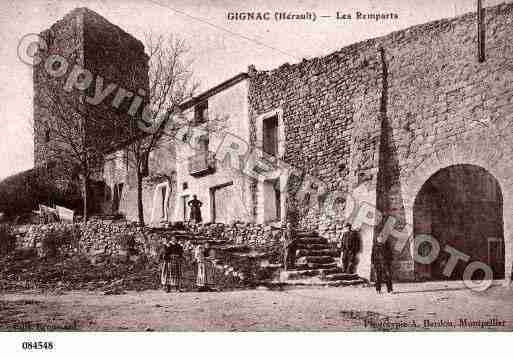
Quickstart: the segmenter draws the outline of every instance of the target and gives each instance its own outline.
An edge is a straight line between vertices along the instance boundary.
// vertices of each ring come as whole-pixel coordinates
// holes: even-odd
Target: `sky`
[[[0,179],[33,166],[33,141],[30,123],[33,115],[32,100],[33,91],[31,67],[21,62],[17,55],[18,44],[24,35],[41,32],[76,7],[88,7],[142,41],[147,33],[167,35],[177,35],[186,40],[191,48],[194,75],[201,85],[200,90],[205,90],[241,72],[247,71],[248,65],[253,64],[259,70],[275,68],[286,62],[291,63],[299,62],[303,58],[323,56],[355,42],[379,36],[417,24],[460,15],[475,10],[477,0],[286,0],[223,0],[124,0],[2,0],[2,10],[0,14],[0,126]],[[228,12],[267,12],[284,11],[292,13],[314,12],[318,17],[316,21],[229,21]],[[385,13],[392,12],[398,14],[398,19],[375,21],[336,20],[336,11],[343,13]],[[485,7],[505,2],[505,0],[482,0]]]

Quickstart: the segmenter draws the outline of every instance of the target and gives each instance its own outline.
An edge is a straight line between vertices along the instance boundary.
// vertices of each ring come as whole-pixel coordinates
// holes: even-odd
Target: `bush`
[[[129,255],[136,254],[138,252],[136,248],[137,243],[135,239],[134,235],[124,234],[119,234],[114,237],[114,241],[116,244],[121,250],[126,251]]]
[[[78,248],[79,238],[80,234],[77,227],[62,226],[60,227],[51,227],[41,234],[41,255],[45,257],[55,257],[64,252],[73,250]]]
[[[16,234],[15,236],[13,227],[7,224],[0,224],[0,255],[3,255],[8,254],[14,250],[16,246]]]

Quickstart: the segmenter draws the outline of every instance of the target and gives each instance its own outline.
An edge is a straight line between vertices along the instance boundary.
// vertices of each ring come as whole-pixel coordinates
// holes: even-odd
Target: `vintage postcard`
[[[407,0],[275,1],[125,0],[5,1],[0,19],[2,82],[0,166],[0,332],[268,332],[464,332],[510,332],[513,328],[513,292],[511,286],[513,251],[513,3],[491,0],[411,1]],[[53,341],[26,340],[17,344],[25,351],[53,351]]]

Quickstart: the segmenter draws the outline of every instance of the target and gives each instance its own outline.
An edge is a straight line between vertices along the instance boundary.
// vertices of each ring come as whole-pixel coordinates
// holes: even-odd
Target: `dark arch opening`
[[[430,264],[422,264],[415,261],[415,275],[418,280],[457,280],[462,279],[465,268],[471,261],[478,261],[488,264],[493,271],[495,279],[504,278],[504,244],[503,199],[500,184],[490,173],[483,168],[478,166],[465,164],[458,164],[441,169],[429,178],[424,184],[415,199],[413,212],[414,232],[415,237],[421,234],[428,234],[434,237],[441,246],[440,255]],[[450,256],[444,249],[448,245],[470,257],[467,263],[460,259],[449,277],[443,274]],[[424,256],[430,253],[431,245],[425,242],[418,250],[419,254]],[[475,273],[473,279],[477,279],[485,274],[480,270]]]

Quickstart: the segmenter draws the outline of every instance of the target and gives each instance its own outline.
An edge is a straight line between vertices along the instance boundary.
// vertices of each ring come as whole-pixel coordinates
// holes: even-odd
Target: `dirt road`
[[[106,295],[84,291],[70,292],[60,295],[46,295],[28,292],[1,295],[0,303],[0,330],[83,330],[92,331],[115,330],[142,331],[146,330],[165,331],[291,331],[390,330],[482,330],[482,326],[495,330],[513,330],[513,292],[510,288],[494,287],[484,293],[475,293],[467,289],[459,281],[449,283],[397,284],[396,294],[378,296],[372,288],[299,288],[276,291],[272,290],[245,290],[219,293],[211,292],[205,293],[191,292],[166,294],[161,291],[130,292],[122,295]]]

